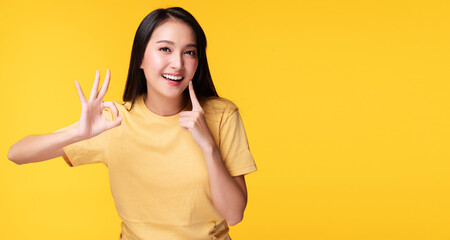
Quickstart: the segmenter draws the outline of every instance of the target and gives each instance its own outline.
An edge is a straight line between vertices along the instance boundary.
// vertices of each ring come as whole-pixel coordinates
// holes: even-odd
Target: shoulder
[[[200,101],[202,107],[205,111],[209,110],[213,111],[228,112],[233,112],[237,110],[238,109],[237,105],[230,100],[225,98],[219,97],[209,97]]]
[[[237,105],[230,100],[226,99],[227,98],[215,97],[210,97],[200,100],[200,103],[205,113],[205,117],[224,120],[226,119],[239,109],[238,108]]]

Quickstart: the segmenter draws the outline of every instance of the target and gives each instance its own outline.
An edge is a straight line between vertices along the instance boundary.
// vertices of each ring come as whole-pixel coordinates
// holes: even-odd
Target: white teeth
[[[181,76],[175,76],[166,74],[162,74],[162,76],[168,79],[178,81],[182,79],[184,78]]]

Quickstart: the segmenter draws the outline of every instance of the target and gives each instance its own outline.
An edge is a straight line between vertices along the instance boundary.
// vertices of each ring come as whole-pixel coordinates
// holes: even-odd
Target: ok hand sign
[[[203,150],[207,150],[210,147],[216,145],[207,124],[204,116],[204,112],[195,94],[192,82],[191,80],[189,83],[189,89],[190,97],[192,104],[192,111],[182,111],[178,119],[181,127],[186,130],[191,132],[192,136],[196,142]]]
[[[120,125],[123,117],[118,117],[118,111],[116,107],[113,102],[104,102],[102,101],[107,91],[109,84],[110,76],[110,72],[108,68],[105,79],[105,80],[99,92],[98,91],[99,81],[100,77],[100,73],[97,69],[94,84],[90,92],[89,100],[86,99],[80,86],[76,80],[75,82],[80,100],[81,104],[81,115],[80,120],[78,126],[78,135],[82,141],[83,140],[91,138],[103,132],[112,128]],[[115,121],[110,121],[106,120],[102,112],[104,108],[110,108],[114,115]]]

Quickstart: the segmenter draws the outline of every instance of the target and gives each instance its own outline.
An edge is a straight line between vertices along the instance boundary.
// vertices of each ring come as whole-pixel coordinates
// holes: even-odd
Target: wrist
[[[68,133],[68,140],[72,143],[82,141],[86,139],[86,138],[81,135],[78,129],[78,127],[76,127],[68,130],[67,135]]]
[[[213,152],[218,151],[218,149],[214,141],[208,141],[202,148],[203,152],[208,153],[215,153]]]

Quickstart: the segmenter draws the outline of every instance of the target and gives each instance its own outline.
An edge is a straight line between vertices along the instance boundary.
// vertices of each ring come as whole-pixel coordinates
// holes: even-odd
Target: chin
[[[167,92],[162,94],[166,97],[172,99],[177,99],[183,96],[183,94],[184,96],[183,91],[179,92],[173,92],[169,93]]]

